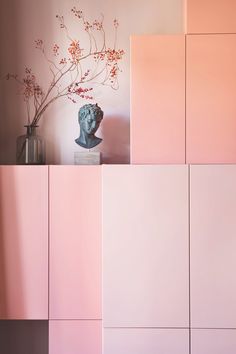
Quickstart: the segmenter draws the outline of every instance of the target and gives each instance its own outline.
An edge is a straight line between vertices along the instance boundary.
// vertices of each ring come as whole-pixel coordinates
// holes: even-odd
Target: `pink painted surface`
[[[236,33],[236,4],[235,0],[187,0],[187,12],[186,16],[187,24],[187,33]]]
[[[97,319],[101,318],[101,167],[89,166],[50,166],[50,280],[50,319]]]
[[[0,292],[0,319],[48,319],[48,183],[48,167],[44,166],[0,166],[0,277],[1,281]]]
[[[194,354],[236,354],[236,330],[224,329],[216,329],[214,330],[192,330],[191,343],[192,341],[192,349],[191,353]]]
[[[104,326],[108,327],[137,326],[143,327],[164,326],[176,327],[188,325],[188,186],[188,173],[187,166],[136,166],[103,166],[103,312]]]
[[[101,321],[77,321],[75,320],[71,321],[67,321],[59,320],[55,321],[49,320],[49,354],[102,354],[102,326]]]
[[[236,166],[232,165],[216,165],[214,166],[191,166],[191,274],[191,312],[192,326],[196,327],[215,328],[229,328],[236,327],[236,279],[235,275],[236,261],[235,253],[236,245],[236,220],[235,216],[236,208]]]
[[[176,35],[174,36],[135,36],[131,38],[131,162],[135,164],[178,163],[185,163],[185,39],[184,35]]]
[[[235,137],[236,125],[236,35],[196,35],[187,37],[187,163],[236,163],[236,141]]]
[[[189,354],[189,335],[187,329],[150,329],[146,328],[138,329],[131,328],[121,329],[113,328],[111,329],[104,329],[104,346],[103,354],[173,354]]]

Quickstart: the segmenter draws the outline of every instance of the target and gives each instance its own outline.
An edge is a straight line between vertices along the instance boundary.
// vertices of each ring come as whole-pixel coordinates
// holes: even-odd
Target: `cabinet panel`
[[[94,319],[101,318],[101,167],[89,166],[50,166],[50,224],[50,319]]]
[[[236,2],[233,0],[186,0],[187,4],[187,33],[236,33]]]
[[[185,163],[185,39],[184,35],[176,35],[174,36],[133,36],[131,39],[131,162],[135,164],[178,163]]]
[[[48,354],[48,320],[0,320],[0,352],[3,354]]]
[[[105,327],[139,326],[143,327],[188,326],[188,171],[187,166],[136,166],[103,166],[103,315]]]
[[[104,354],[155,354],[159,353],[164,354],[189,354],[189,334],[187,329],[149,329],[145,328],[139,329],[135,328],[125,329],[120,329],[115,328],[111,329],[104,329]]]
[[[235,183],[236,177],[236,166],[232,165],[217,165],[215,166],[191,166],[191,278],[191,315],[193,327],[218,328],[229,328],[236,327],[236,279],[234,270],[236,267],[236,259],[235,255],[236,245],[236,187]]]
[[[206,330],[200,329],[202,330],[192,330],[191,340],[192,344],[192,349],[191,353],[194,354],[236,354],[236,330],[216,329],[218,330]]]
[[[50,320],[49,323],[49,354],[102,354],[102,330],[101,321],[85,321],[87,320],[79,321],[74,320],[72,321],[66,321],[60,320],[54,321]]]
[[[236,163],[236,141],[235,137],[236,123],[236,35],[195,35],[187,37],[187,99],[186,103],[187,111],[187,163]]]
[[[0,319],[48,319],[48,167],[44,166],[0,166],[0,277],[1,281],[0,294]]]

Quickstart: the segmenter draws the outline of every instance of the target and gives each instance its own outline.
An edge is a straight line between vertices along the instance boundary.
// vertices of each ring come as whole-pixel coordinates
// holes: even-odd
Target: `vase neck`
[[[27,135],[36,135],[36,129],[38,126],[27,125],[25,126],[27,129]]]

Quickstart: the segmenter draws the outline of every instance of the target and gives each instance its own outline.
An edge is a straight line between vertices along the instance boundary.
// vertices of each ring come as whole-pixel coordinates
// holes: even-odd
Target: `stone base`
[[[75,152],[74,155],[74,164],[77,165],[100,165],[101,163],[101,153],[99,152],[83,151],[85,152]]]

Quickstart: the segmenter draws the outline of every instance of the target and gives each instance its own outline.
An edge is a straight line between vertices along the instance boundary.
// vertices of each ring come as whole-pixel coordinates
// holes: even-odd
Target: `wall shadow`
[[[101,130],[103,138],[103,141],[101,145],[101,150],[103,157],[103,164],[130,164],[130,126],[129,121],[121,116],[106,116],[101,125]]]

